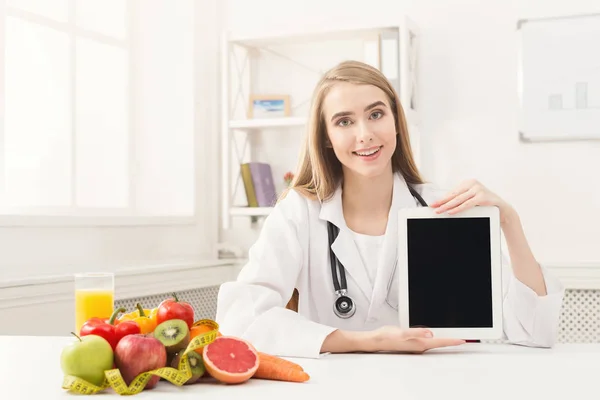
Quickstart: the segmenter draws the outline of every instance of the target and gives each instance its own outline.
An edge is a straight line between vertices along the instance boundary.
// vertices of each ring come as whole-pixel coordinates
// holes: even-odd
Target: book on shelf
[[[248,207],[271,207],[275,205],[277,198],[271,167],[268,163],[250,162],[241,164],[241,174],[248,202]]]

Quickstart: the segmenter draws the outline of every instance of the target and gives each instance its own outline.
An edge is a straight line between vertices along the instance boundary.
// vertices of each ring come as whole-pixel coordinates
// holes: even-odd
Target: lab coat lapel
[[[411,208],[416,207],[415,201],[406,184],[403,178],[400,174],[395,174],[392,201],[388,217],[387,225],[382,248],[382,253],[379,260],[369,312],[369,317],[376,315],[379,308],[385,300],[389,290],[398,290],[393,287],[389,287],[394,271],[397,267],[398,250],[398,211],[403,208]]]
[[[352,234],[346,224],[343,213],[341,194],[341,187],[338,188],[332,198],[323,202],[319,217],[326,222],[330,221],[339,228],[339,233],[331,247],[334,253],[345,269],[347,276],[351,276],[358,286],[368,302],[371,300],[373,290],[370,284],[366,269],[363,263]],[[355,296],[357,294],[348,292],[349,296]],[[330,267],[328,264],[328,271]]]

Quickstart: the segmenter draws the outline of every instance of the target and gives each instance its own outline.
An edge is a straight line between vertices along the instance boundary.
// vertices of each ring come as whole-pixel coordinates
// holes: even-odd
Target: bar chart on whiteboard
[[[600,15],[586,15],[561,18],[550,18],[535,20],[521,20],[518,25],[518,36],[520,45],[519,64],[520,129],[521,139],[530,141],[543,140],[600,140],[600,52],[597,47],[600,42]]]

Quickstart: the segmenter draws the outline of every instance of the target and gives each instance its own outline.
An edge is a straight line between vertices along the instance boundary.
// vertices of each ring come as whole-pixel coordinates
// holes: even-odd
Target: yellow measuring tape
[[[104,383],[100,386],[95,385],[75,376],[65,376],[63,380],[62,388],[78,394],[95,394],[111,387],[114,391],[120,395],[133,395],[141,392],[153,376],[158,376],[180,387],[189,380],[192,375],[187,354],[211,343],[217,338],[219,326],[216,322],[205,318],[194,323],[193,326],[208,325],[212,330],[194,337],[190,342],[179,361],[178,368],[167,367],[159,368],[155,370],[145,372],[135,377],[129,386],[127,386],[118,368],[105,371],[105,378]]]

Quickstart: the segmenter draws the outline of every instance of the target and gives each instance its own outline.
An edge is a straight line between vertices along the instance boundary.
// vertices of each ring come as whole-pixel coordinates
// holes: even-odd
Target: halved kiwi
[[[188,352],[188,360],[192,374],[191,378],[185,383],[186,385],[194,383],[200,379],[205,373],[205,367],[201,355],[200,355],[194,351]],[[171,362],[170,366],[177,369],[182,355],[183,351],[176,353]]]
[[[186,348],[190,341],[190,332],[186,322],[178,319],[171,319],[163,322],[157,326],[154,331],[154,337],[158,339],[165,346],[167,353],[175,353]]]

